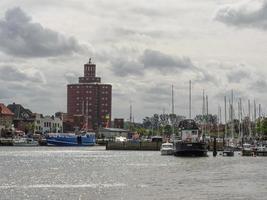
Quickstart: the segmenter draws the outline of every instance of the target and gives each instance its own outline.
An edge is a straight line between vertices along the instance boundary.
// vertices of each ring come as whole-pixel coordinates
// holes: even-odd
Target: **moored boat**
[[[13,139],[13,145],[16,146],[36,146],[38,145],[38,141],[37,141],[32,138],[22,137],[17,138]]]
[[[200,137],[198,128],[194,120],[190,119],[180,121],[179,128],[181,131],[181,140],[175,142],[175,146],[174,155],[177,156],[200,157],[204,157],[207,156],[207,144],[203,141],[202,141]]]
[[[256,152],[255,152],[257,156],[267,156],[267,147],[263,145],[261,145],[257,147]]]
[[[161,146],[160,152],[161,150],[161,155],[173,155],[174,152],[173,143],[163,143]]]
[[[227,156],[230,157],[234,156],[234,148],[229,146],[228,146],[224,148],[223,152],[223,156]]]
[[[63,146],[91,146],[95,145],[95,133],[86,133],[82,135],[77,135],[73,133],[51,133],[47,135],[46,140],[46,141],[48,145]]]
[[[253,154],[253,150],[251,144],[247,143],[244,143],[242,147],[242,156],[252,156]]]

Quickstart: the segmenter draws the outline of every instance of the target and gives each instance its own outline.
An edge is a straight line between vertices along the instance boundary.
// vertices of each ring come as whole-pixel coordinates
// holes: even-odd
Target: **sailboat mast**
[[[259,104],[259,113],[258,114],[260,119],[261,117],[261,104]]]
[[[189,119],[191,119],[191,79],[189,82]]]
[[[203,99],[202,106],[202,132],[204,133],[201,133],[205,135],[205,92],[203,88],[203,98],[202,101]]]
[[[208,106],[208,95],[206,95],[206,132],[210,131],[209,130],[209,119]]]
[[[254,98],[254,119],[253,119],[255,123],[256,119],[256,102]]]
[[[224,105],[225,111],[224,115],[225,119],[225,124],[224,135],[224,139],[227,133],[227,102],[226,104],[227,100],[225,95],[224,98]]]
[[[217,132],[218,130],[217,134],[217,138],[219,138],[219,133],[220,119],[220,112],[221,108],[219,104],[218,107],[218,111],[217,124]]]
[[[173,84],[172,86],[171,94],[172,96],[172,114],[174,114],[174,99],[173,88]]]
[[[249,133],[249,137],[251,137],[251,129],[250,116],[250,100],[248,100],[248,125]]]
[[[240,112],[241,122],[240,120],[241,125],[240,123],[241,129],[240,127],[241,133],[241,138],[243,138],[243,127],[242,129],[243,125],[242,127],[243,121],[243,111],[242,100],[240,97]]]
[[[232,122],[231,131],[231,137],[233,140],[234,136],[234,126],[233,111],[233,100],[234,102],[233,97],[233,89],[231,92],[231,124]]]
[[[171,95],[172,93],[172,134],[174,137],[174,98],[173,85],[172,86],[172,90]]]
[[[261,104],[259,104],[259,114],[258,112],[259,116],[259,126],[261,127]],[[260,127],[260,131],[259,133],[261,136],[261,129]]]

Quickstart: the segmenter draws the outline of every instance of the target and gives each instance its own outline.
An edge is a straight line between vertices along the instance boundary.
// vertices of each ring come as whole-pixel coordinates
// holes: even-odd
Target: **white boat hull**
[[[161,155],[173,155],[174,154],[174,150],[172,149],[162,149],[161,151]]]

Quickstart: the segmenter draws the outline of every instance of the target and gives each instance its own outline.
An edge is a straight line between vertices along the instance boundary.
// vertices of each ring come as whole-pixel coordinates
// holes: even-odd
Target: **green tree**
[[[261,136],[266,138],[267,136],[267,118],[265,117],[263,118],[261,118],[257,120],[256,125],[256,130],[260,135]]]

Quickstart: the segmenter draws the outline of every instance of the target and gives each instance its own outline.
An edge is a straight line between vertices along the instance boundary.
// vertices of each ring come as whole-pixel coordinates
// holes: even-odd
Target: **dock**
[[[130,150],[151,151],[159,151],[161,147],[162,142],[153,142],[141,141],[137,141],[133,142],[133,141],[122,142],[108,141],[106,144],[106,150]]]

